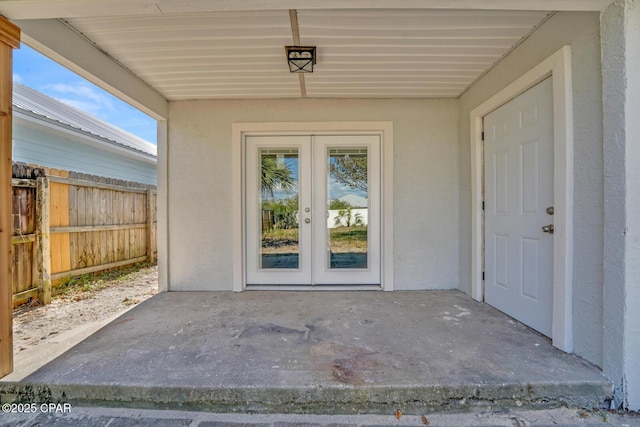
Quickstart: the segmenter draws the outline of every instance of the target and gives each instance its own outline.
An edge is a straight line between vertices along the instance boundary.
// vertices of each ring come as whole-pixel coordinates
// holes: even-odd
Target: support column
[[[603,92],[604,168],[604,220],[603,335],[603,372],[614,384],[614,406],[633,410],[640,410],[640,312],[640,217],[640,121],[637,116],[640,103],[640,11],[640,0],[618,0],[606,9],[601,16]]]
[[[171,289],[170,284],[169,257],[170,246],[169,242],[170,230],[170,222],[168,206],[169,192],[169,175],[170,171],[169,158],[168,120],[158,120],[157,129],[157,172],[158,176],[157,197],[156,201],[157,205],[157,231],[156,235],[157,243],[158,285],[158,292],[166,292]]]
[[[19,48],[20,38],[20,29],[5,18],[0,15],[0,378],[13,371],[12,300],[12,264],[13,256],[11,240],[13,231],[12,218],[12,188],[11,184],[12,172],[12,98],[13,48]]]

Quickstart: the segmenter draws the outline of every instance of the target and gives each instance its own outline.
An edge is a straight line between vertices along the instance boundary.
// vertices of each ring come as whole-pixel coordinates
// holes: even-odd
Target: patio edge
[[[407,414],[420,414],[426,412],[466,412],[478,407],[495,409],[508,408],[536,409],[557,407],[602,408],[608,409],[611,398],[611,385],[608,381],[553,384],[481,384],[458,386],[448,386],[362,387],[327,387],[315,386],[300,388],[260,388],[248,387],[226,388],[170,387],[160,386],[59,384],[11,383],[0,383],[0,403],[68,403],[79,406],[97,405],[150,409],[173,409],[218,412],[261,413],[336,414],[388,414],[400,409]]]

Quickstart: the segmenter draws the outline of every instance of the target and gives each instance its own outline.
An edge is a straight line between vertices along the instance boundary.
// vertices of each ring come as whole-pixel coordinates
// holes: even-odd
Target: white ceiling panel
[[[300,88],[298,76],[289,74],[284,55],[284,46],[292,43],[291,26],[288,13],[278,11],[274,12],[244,13],[228,12],[150,16],[67,19],[67,23],[93,42],[101,49],[148,83],[169,99],[200,99],[261,97],[300,97]]]
[[[477,78],[520,42],[548,14],[539,12],[399,10],[325,10],[321,11],[298,11],[301,44],[316,45],[318,50],[318,64],[315,72],[306,79],[307,95],[313,97],[332,97],[340,93],[344,96],[363,97],[456,97]]]
[[[410,10],[515,10],[526,11],[530,10],[541,11],[553,10],[560,11],[593,11],[598,12],[603,10],[614,0],[428,0],[339,0],[198,0],[0,0],[0,13],[12,20],[49,19],[63,17],[75,18],[103,16],[131,16],[187,13],[202,13],[228,11],[286,11],[290,9],[307,10],[335,9],[340,10],[388,9],[392,8]]]
[[[293,44],[293,35],[289,12],[285,10],[193,13],[89,18],[65,18],[66,23],[170,100],[188,99],[301,97],[303,83],[308,97],[396,98],[401,97],[457,97],[474,81],[496,63],[548,16],[548,12],[467,10],[344,9],[340,10],[297,10],[297,18],[301,44],[317,46],[317,63],[314,73],[305,75],[305,80],[289,73],[284,54],[284,46]]]

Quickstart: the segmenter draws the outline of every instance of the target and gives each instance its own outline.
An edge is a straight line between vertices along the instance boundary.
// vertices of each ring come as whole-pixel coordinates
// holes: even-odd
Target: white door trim
[[[308,135],[337,134],[345,135],[352,134],[374,134],[380,136],[381,146],[381,193],[380,202],[382,210],[381,238],[382,242],[381,263],[381,286],[384,291],[393,291],[394,287],[393,282],[393,122],[276,122],[272,123],[234,123],[232,129],[232,168],[233,172],[232,185],[233,222],[232,239],[233,267],[233,291],[242,292],[246,286],[244,234],[244,203],[245,197],[243,181],[244,171],[244,161],[243,142],[246,135],[296,135],[304,134]]]
[[[554,135],[554,223],[555,227],[554,240],[553,299],[552,339],[553,345],[566,352],[573,352],[572,296],[573,280],[573,109],[571,59],[571,50],[569,46],[565,46],[489,99],[470,112],[470,124],[472,199],[472,297],[478,301],[483,301],[483,243],[482,204],[483,198],[482,135],[483,117],[551,75],[553,81]]]

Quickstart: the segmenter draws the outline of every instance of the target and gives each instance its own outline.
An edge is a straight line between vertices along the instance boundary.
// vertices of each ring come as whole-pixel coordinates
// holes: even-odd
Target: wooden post
[[[13,368],[12,303],[12,234],[13,230],[12,221],[12,98],[13,48],[19,48],[20,38],[20,29],[5,18],[0,15],[0,378],[12,372]]]
[[[36,217],[36,242],[37,248],[36,259],[38,276],[39,294],[39,299],[42,304],[50,304],[51,300],[51,250],[50,227],[50,201],[49,180],[46,176],[37,178],[37,194],[36,198],[37,202]]]
[[[152,210],[153,206],[151,201],[152,199],[152,190],[147,188],[146,195],[146,218],[145,218],[147,226],[146,241],[146,251],[147,261],[151,263],[153,262],[153,248],[152,244],[153,228],[153,215]]]

